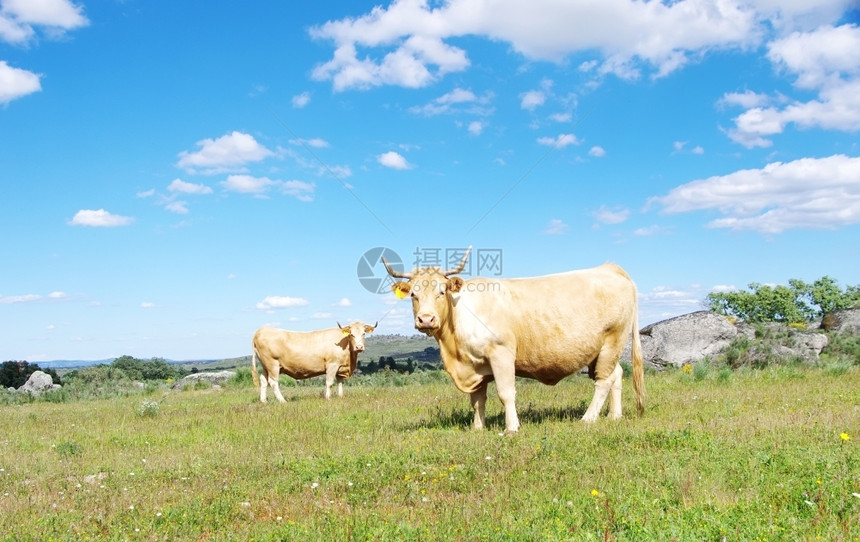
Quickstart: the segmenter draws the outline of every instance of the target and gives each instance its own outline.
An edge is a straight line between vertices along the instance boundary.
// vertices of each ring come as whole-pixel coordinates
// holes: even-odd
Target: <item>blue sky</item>
[[[408,267],[471,245],[501,265],[472,272],[507,277],[530,276],[617,262],[632,275],[640,291],[640,325],[700,309],[709,291],[832,276],[843,286],[860,282],[860,18],[849,1],[792,2],[719,0],[565,2],[476,1],[322,2],[297,8],[285,2],[201,3],[146,1],[0,0],[0,321],[0,360],[102,359],[127,354],[143,358],[198,359],[246,355],[254,329],[265,324],[306,331],[358,319],[379,325],[379,333],[413,333],[410,304],[367,290],[359,279],[362,254],[378,246],[392,249]]]

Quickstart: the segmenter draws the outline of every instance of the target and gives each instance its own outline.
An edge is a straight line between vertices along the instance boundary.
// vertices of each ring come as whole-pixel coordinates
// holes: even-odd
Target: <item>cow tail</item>
[[[259,378],[256,366],[257,358],[257,354],[256,349],[252,344],[251,368],[253,383],[255,387],[259,387]]]
[[[644,362],[642,353],[638,321],[638,296],[634,288],[634,303],[632,333],[632,359],[633,371],[632,378],[635,397],[638,414],[642,416],[644,412],[645,404]]]

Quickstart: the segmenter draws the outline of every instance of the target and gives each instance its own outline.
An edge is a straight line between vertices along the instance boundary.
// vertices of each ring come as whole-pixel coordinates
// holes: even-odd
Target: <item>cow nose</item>
[[[422,328],[435,327],[436,323],[436,315],[430,314],[417,314],[416,317],[416,328]]]
[[[355,345],[355,351],[360,352],[364,351],[364,345]]]

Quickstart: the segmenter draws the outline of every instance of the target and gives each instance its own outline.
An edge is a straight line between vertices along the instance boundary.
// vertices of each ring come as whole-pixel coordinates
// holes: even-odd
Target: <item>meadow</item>
[[[321,385],[284,386],[285,404],[261,404],[245,369],[224,389],[201,388],[175,392],[156,387],[118,397],[55,403],[42,401],[0,407],[0,540],[466,540],[860,540],[860,366],[834,364],[815,367],[792,365],[734,371],[705,363],[689,368],[645,375],[648,395],[644,418],[636,417],[630,382],[625,378],[624,419],[587,425],[579,422],[594,389],[590,380],[576,375],[551,388],[526,379],[518,382],[518,405],[523,426],[517,436],[503,437],[503,413],[492,384],[487,409],[489,431],[473,431],[467,396],[457,391],[443,372],[417,373],[397,380],[354,378],[346,382],[344,398],[321,399]]]

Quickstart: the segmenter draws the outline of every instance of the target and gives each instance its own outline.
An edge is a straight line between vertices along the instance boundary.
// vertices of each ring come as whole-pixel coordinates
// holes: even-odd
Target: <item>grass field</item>
[[[203,389],[61,403],[38,402],[0,407],[0,540],[10,540],[860,540],[860,367],[809,368],[793,366],[731,372],[702,365],[693,369],[646,375],[648,397],[645,417],[635,417],[630,382],[625,380],[625,419],[586,426],[579,422],[594,389],[588,379],[573,376],[553,388],[523,380],[517,386],[522,428],[518,436],[500,437],[505,421],[491,385],[487,432],[473,432],[467,398],[442,375],[417,375],[406,385],[374,385],[371,379],[350,379],[343,399],[322,400],[320,386],[284,387],[287,404],[260,404],[246,374],[222,390]]]

